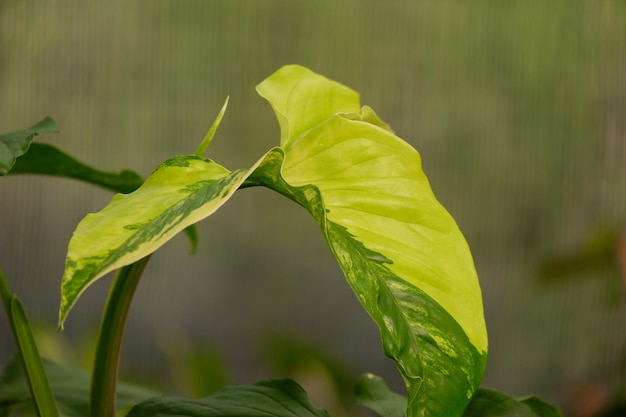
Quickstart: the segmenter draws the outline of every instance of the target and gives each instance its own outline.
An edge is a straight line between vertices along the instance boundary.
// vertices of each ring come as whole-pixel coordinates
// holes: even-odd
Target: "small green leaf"
[[[67,365],[60,364],[43,359],[43,364],[60,410],[65,415],[72,417],[83,417],[88,415],[89,405],[89,391],[91,375],[83,370]],[[0,409],[14,405],[25,404],[31,404],[32,400],[23,369],[16,355],[8,364],[0,381]],[[118,384],[117,395],[117,401],[118,409],[136,404],[161,394],[160,393],[131,384],[122,382]]]
[[[303,417],[328,417],[328,413],[311,405],[303,389],[295,382],[291,380],[267,380],[247,385],[227,387],[220,389],[210,396],[203,399],[193,400],[174,397],[155,397],[135,406],[126,417],[181,417],[185,416],[194,417]]]
[[[366,407],[374,411],[383,417],[403,417],[406,415],[407,401],[406,397],[391,391],[382,378],[371,374],[366,374],[359,379],[355,388],[356,400],[357,404],[361,406]]]
[[[126,170],[115,172],[107,172],[95,169],[75,159],[51,145],[33,142],[25,155],[17,159],[11,174],[37,174],[58,176],[76,179],[109,189],[119,193],[129,193],[138,188],[143,182],[141,176],[134,171]]]
[[[534,411],[537,416],[542,417],[563,417],[563,415],[558,408],[554,405],[534,396],[531,396],[520,399],[519,401],[529,407]]]
[[[215,134],[222,120],[227,108],[229,100],[229,97],[227,97],[218,115],[212,125],[207,134],[195,152],[194,155],[199,157],[203,157]]]
[[[462,417],[562,417],[562,414],[552,405],[546,402],[533,397],[519,401],[504,394],[490,389],[480,388],[474,395]]]
[[[12,168],[15,163],[17,158],[27,152],[31,142],[36,135],[42,135],[59,132],[58,128],[54,120],[49,117],[47,117],[30,128],[5,134],[0,136],[0,176],[7,174]]]

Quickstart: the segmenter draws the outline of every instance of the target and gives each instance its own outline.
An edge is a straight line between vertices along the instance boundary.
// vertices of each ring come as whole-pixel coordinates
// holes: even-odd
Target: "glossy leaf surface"
[[[385,353],[395,361],[407,385],[409,416],[460,416],[479,384],[484,372],[487,350],[487,340],[480,289],[469,249],[454,220],[437,201],[421,168],[420,156],[412,147],[392,133],[369,107],[360,107],[358,93],[301,67],[287,65],[259,85],[258,90],[273,106],[281,126],[281,146],[271,150],[250,168],[230,171],[211,161],[194,156],[173,158],[161,165],[138,190],[128,195],[119,195],[101,212],[87,216],[79,225],[70,243],[62,290],[60,324],[82,291],[104,274],[150,254],[185,227],[213,213],[240,187],[260,185],[270,188],[299,203],[313,215],[360,302],[379,326]]]
[[[267,380],[247,385],[222,388],[206,398],[197,400],[191,400],[175,397],[155,397],[137,405],[130,412],[126,417],[181,417],[185,416],[194,417],[270,417],[329,417],[324,410],[317,409],[311,405],[304,391],[298,384],[291,380]]]
[[[43,135],[53,133],[58,133],[58,129],[54,120],[47,116],[46,118],[29,128],[1,135],[0,136],[0,176],[8,173],[12,168],[15,163],[17,158],[27,152],[33,138],[37,135]]]

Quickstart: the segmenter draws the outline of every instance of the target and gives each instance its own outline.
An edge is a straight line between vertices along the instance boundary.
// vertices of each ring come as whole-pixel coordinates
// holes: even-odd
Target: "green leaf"
[[[15,334],[30,388],[33,400],[39,416],[44,417],[52,417],[59,416],[57,405],[51,390],[46,372],[35,341],[27,316],[19,299],[14,297],[11,304],[11,316],[12,324],[15,330]]]
[[[25,385],[32,400],[38,415],[42,417],[59,417],[58,409],[35,341],[30,323],[22,304],[18,298],[11,293],[5,275],[0,267],[0,295],[18,348],[20,361],[18,365],[25,376]],[[0,401],[0,411],[2,406]]]
[[[80,180],[121,193],[128,193],[134,191],[142,184],[143,180],[140,175],[133,171],[127,170],[116,172],[107,172],[96,169],[82,163],[51,145],[33,142],[27,153],[16,161],[11,174],[39,174],[66,177]]]
[[[490,389],[480,388],[475,394],[462,417],[562,417],[562,415],[555,406],[535,397],[530,397],[520,401],[510,397],[505,394]]]
[[[27,152],[31,142],[36,135],[42,135],[59,132],[55,122],[51,117],[47,117],[30,128],[5,134],[0,136],[0,176],[7,174],[12,168],[15,163],[17,158]]]
[[[205,137],[195,152],[194,155],[201,157],[204,155],[214,136],[222,120],[227,108],[229,100],[229,97],[227,97],[219,113]]]
[[[563,417],[563,415],[560,411],[556,406],[541,399],[537,397],[531,396],[520,399],[519,401],[524,404],[531,408],[535,413],[537,415],[541,417]]]
[[[88,402],[90,382],[91,377],[89,373],[74,367],[53,362],[44,359],[43,363],[60,410],[63,414],[72,417],[83,417],[88,415],[89,406]],[[25,404],[30,404],[32,401],[25,376],[17,355],[8,364],[0,381],[0,409],[14,405]],[[119,383],[117,391],[117,401],[118,409],[130,406],[161,394],[154,391],[128,383]]]
[[[382,378],[371,374],[367,374],[359,379],[355,388],[356,400],[357,404],[361,406],[366,407],[374,411],[383,417],[403,417],[406,415],[407,401],[406,397],[391,391]]]
[[[266,380],[247,385],[222,388],[210,396],[199,400],[192,400],[174,397],[156,397],[139,404],[131,410],[127,417],[189,416],[190,417],[269,417],[328,417],[327,412],[316,408],[311,405],[303,389],[295,382],[291,380]]]
[[[416,150],[393,133],[369,107],[361,108],[356,92],[301,67],[287,65],[259,85],[258,90],[274,107],[281,126],[281,147],[272,149],[250,168],[231,172],[211,161],[194,156],[172,158],[161,165],[136,192],[117,197],[99,213],[88,215],[79,225],[70,243],[62,286],[61,323],[82,291],[106,273],[150,254],[185,227],[212,214],[240,187],[260,185],[270,188],[297,202],[309,211],[319,224],[330,248],[359,300],[380,328],[384,352],[395,361],[407,387],[409,416],[460,416],[478,386],[486,367],[487,339],[479,283],[468,246],[456,223],[436,199],[422,170],[420,157]]]

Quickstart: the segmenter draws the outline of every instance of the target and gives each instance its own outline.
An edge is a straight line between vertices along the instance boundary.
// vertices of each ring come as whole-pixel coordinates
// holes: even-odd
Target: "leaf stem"
[[[2,300],[5,310],[8,319],[10,320],[11,315],[10,311],[10,301],[13,296],[11,292],[6,278],[1,267],[0,268],[0,297]]]
[[[38,416],[43,417],[58,417],[59,413],[55,399],[35,341],[30,323],[20,300],[11,292],[6,278],[0,266],[0,297],[4,306],[9,323],[16,342],[34,405]]]
[[[91,384],[90,405],[90,417],[113,417],[115,413],[117,379],[121,352],[121,348],[127,316],[134,293],[143,271],[150,257],[150,255],[120,269],[116,275],[107,300],[101,326]]]

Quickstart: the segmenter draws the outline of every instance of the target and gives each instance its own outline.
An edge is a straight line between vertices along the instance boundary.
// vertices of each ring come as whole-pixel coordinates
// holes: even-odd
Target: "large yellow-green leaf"
[[[275,148],[263,160],[248,181],[271,188],[292,199],[309,210],[319,223],[330,247],[360,302],[378,325],[385,353],[395,361],[406,383],[408,398],[408,416],[460,416],[479,384],[485,371],[487,342],[483,316],[475,317],[479,324],[474,335],[478,345],[474,345],[458,321],[417,284],[411,283],[420,279],[434,281],[446,262],[454,263],[457,247],[448,245],[449,254],[442,248],[432,248],[433,258],[426,247],[414,259],[415,264],[424,268],[423,275],[416,277],[398,275],[391,269],[396,259],[402,265],[401,255],[386,251],[375,251],[367,247],[355,234],[354,224],[362,214],[355,208],[357,214],[349,225],[337,223],[332,216],[334,208],[325,205],[324,194],[317,186],[309,184],[295,187],[287,183],[281,174],[281,169],[288,164],[288,157],[281,148]],[[425,232],[425,241],[418,240],[404,242],[409,246],[426,246],[443,245],[427,235],[440,232],[434,230]],[[474,272],[466,271],[466,275],[455,277],[458,281],[475,278]],[[449,297],[468,297],[472,295],[451,291]],[[375,220],[361,227],[376,230]],[[474,303],[481,305],[480,292]],[[380,240],[394,240],[388,236]],[[443,275],[442,279],[455,279]],[[353,204],[347,200],[345,206]],[[468,300],[458,300],[467,304]]]
[[[312,72],[304,67],[292,65],[287,67],[282,71],[278,71],[256,87],[259,94],[268,100],[275,112],[281,128],[281,138],[280,145],[283,149],[288,150],[292,142],[313,125],[322,122],[337,112],[359,112],[359,97],[357,93],[345,86],[322,77],[312,76]]]
[[[294,198],[311,211],[322,227],[329,245],[361,303],[379,326],[385,352],[396,361],[407,385],[410,415],[452,416],[461,414],[483,376],[487,351],[487,338],[480,288],[469,249],[456,223],[436,199],[422,170],[420,156],[412,147],[389,131],[369,107],[356,112],[346,112],[347,108],[359,108],[358,96],[354,93],[352,105],[343,101],[333,109],[316,110],[315,106],[334,105],[322,97],[336,84],[300,67],[287,66],[283,68],[259,86],[258,90],[277,110],[282,107],[273,102],[297,104],[291,95],[305,101],[301,111],[291,110],[294,119],[280,124],[300,126],[300,135],[290,139],[290,146],[272,172],[280,168],[281,178],[260,178],[260,182]],[[322,120],[318,115],[323,113],[331,115]],[[326,82],[328,88],[318,88]]]
[[[70,244],[62,288],[61,323],[82,291],[105,273],[128,264],[150,254],[185,227],[213,213],[241,186],[266,186],[299,203],[314,216],[355,294],[379,327],[385,353],[395,361],[407,387],[408,416],[460,416],[482,379],[487,358],[487,337],[480,289],[469,249],[454,220],[437,201],[422,170],[420,157],[416,150],[399,138],[367,107],[360,108],[358,93],[299,66],[286,66],[258,86],[259,93],[268,100],[276,112],[281,128],[281,147],[273,148],[252,167],[231,172],[215,163],[196,156],[174,158],[161,165],[138,190],[128,195],[119,195],[101,212],[87,216],[79,225]]]

